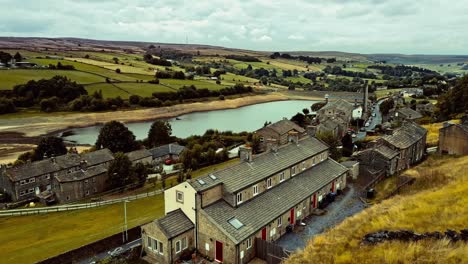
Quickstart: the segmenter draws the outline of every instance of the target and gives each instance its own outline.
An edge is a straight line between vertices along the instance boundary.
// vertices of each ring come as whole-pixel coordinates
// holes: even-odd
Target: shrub
[[[225,99],[224,95],[219,95],[219,100],[225,100]]]

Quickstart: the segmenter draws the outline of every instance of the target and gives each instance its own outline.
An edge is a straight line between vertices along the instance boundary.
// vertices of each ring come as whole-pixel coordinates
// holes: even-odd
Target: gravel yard
[[[343,195],[338,196],[335,201],[326,208],[327,213],[321,216],[312,215],[305,219],[306,226],[296,226],[294,231],[286,234],[275,242],[288,251],[294,251],[298,249],[303,249],[311,238],[338,224],[348,217],[353,215],[359,212],[365,208],[365,206],[359,198],[359,193],[352,184],[348,184],[348,188]]]

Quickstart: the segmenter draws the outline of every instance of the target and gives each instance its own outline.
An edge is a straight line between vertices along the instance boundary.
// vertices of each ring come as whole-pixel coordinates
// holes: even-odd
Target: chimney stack
[[[278,150],[278,143],[276,139],[270,138],[268,139],[267,140],[267,151],[270,151],[276,153]]]
[[[363,101],[364,99],[363,105],[364,107],[363,112],[366,113],[368,112],[368,80],[366,80],[365,83],[365,87],[364,96]]]
[[[252,162],[252,148],[249,146],[243,146],[239,148],[239,153],[240,159],[241,161]]]
[[[307,134],[310,136],[315,136],[315,135],[317,131],[317,126],[313,125],[308,125],[306,128]]]
[[[288,132],[288,141],[291,142],[295,142],[293,143],[298,144],[299,138],[299,133],[295,131],[292,131]]]

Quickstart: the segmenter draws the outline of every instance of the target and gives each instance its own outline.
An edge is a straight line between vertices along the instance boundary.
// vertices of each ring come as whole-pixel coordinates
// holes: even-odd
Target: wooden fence
[[[256,256],[261,259],[267,262],[267,264],[277,264],[281,263],[287,258],[288,258],[291,252],[285,250],[281,247],[280,246],[270,242],[257,238],[255,239],[256,251]]]

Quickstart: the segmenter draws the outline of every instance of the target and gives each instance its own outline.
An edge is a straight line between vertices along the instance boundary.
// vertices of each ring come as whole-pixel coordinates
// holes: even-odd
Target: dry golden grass
[[[468,156],[460,157],[445,157],[435,156],[406,173],[416,178],[415,184],[402,190],[402,194],[379,203],[346,220],[336,227],[313,239],[304,250],[295,254],[288,259],[287,264],[312,263],[468,263],[468,245],[462,242],[450,243],[446,240],[427,240],[413,243],[401,242],[387,242],[372,246],[366,245],[361,245],[360,241],[365,234],[381,230],[388,230],[409,229],[417,232],[444,231],[448,229],[460,230],[467,227],[468,221],[468,195]]]
[[[422,127],[426,128],[428,131],[427,140],[427,144],[430,146],[434,146],[438,145],[439,129],[442,128],[443,124],[443,122],[439,122],[441,123],[431,123],[433,124],[422,125]],[[456,123],[460,123],[460,120],[451,120],[450,122]]]

